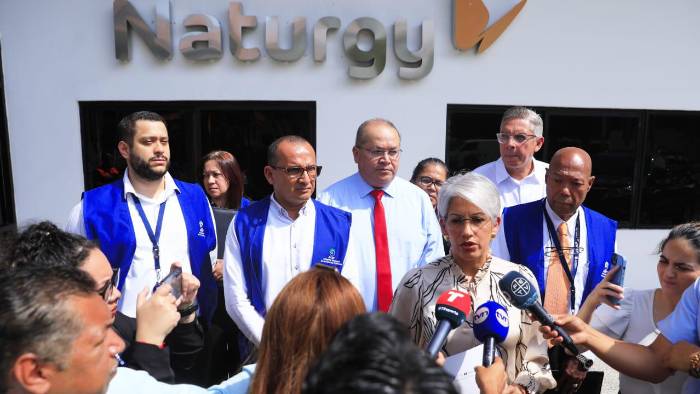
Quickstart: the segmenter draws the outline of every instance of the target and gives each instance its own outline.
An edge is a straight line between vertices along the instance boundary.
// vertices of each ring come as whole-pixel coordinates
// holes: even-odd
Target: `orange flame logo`
[[[454,9],[453,32],[454,45],[459,50],[465,51],[477,45],[477,53],[482,53],[492,45],[505,30],[515,18],[524,6],[527,0],[521,0],[513,8],[490,27],[486,29],[489,18],[489,12],[482,0],[453,0],[453,5]]]

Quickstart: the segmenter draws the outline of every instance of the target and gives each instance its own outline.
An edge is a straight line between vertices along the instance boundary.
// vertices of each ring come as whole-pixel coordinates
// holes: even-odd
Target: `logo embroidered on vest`
[[[336,266],[342,267],[343,263],[334,256],[336,252],[335,248],[330,248],[328,257],[323,258],[320,262],[327,265]]]
[[[605,278],[609,270],[609,263],[607,260],[604,264],[604,269],[601,274],[601,278]]]
[[[203,221],[200,220],[199,223],[200,228],[198,234],[196,234],[200,237],[205,237],[204,227],[203,229],[204,224]]]

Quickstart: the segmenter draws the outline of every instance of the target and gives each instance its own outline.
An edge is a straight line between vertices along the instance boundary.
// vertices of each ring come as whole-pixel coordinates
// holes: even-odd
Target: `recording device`
[[[575,355],[579,354],[579,351],[566,331],[558,325],[554,324],[554,320],[550,314],[546,311],[538,300],[538,294],[535,288],[530,281],[517,271],[510,271],[499,280],[499,287],[504,293],[504,294],[515,307],[527,310],[537,320],[542,324],[547,326],[556,331],[563,339],[562,345],[568,350]]]
[[[619,267],[618,271],[614,275],[610,282],[616,285],[620,286],[624,286],[624,279],[626,268],[627,263],[625,258],[621,254],[613,253],[611,265],[611,269],[618,265]],[[611,296],[607,296],[607,299],[614,305],[619,305],[621,301],[620,299]]]
[[[474,313],[473,320],[474,325],[473,330],[475,337],[484,344],[483,358],[482,365],[488,367],[493,363],[495,355],[495,344],[503,342],[508,334],[509,324],[509,319],[506,309],[501,305],[493,301],[488,301],[477,308]]]
[[[171,287],[171,293],[176,299],[180,297],[182,292],[182,279],[181,281],[182,273],[182,267],[171,267],[169,274],[155,285],[152,292],[155,292],[157,288],[165,284],[169,284]]]
[[[467,313],[470,311],[471,303],[471,299],[470,295],[464,292],[456,290],[449,290],[440,295],[436,302],[435,309],[435,315],[438,321],[434,335],[426,348],[426,350],[431,358],[435,358],[439,350],[443,345],[450,330],[456,328],[465,322]]]

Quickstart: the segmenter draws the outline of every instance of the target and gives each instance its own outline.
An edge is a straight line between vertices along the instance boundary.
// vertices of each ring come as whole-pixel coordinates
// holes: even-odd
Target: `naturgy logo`
[[[489,19],[489,11],[482,0],[453,0],[453,35],[454,45],[456,49],[465,51],[477,45],[477,53],[482,53],[492,45],[511,23],[519,13],[524,6],[527,0],[521,0],[509,11],[490,27],[486,29]]]
[[[313,35],[308,35],[307,18],[303,16],[293,17],[287,46],[280,43],[280,22],[277,16],[265,16],[264,43],[244,45],[244,36],[253,33],[258,24],[258,16],[244,14],[242,2],[232,1],[228,4],[227,23],[223,23],[213,15],[197,13],[185,16],[181,24],[185,32],[179,39],[178,49],[185,58],[195,62],[215,62],[223,58],[226,35],[223,30],[228,26],[228,44],[230,53],[240,62],[255,62],[261,59],[263,47],[270,60],[285,63],[300,61],[311,45],[314,63],[323,63],[326,59],[327,47],[332,41],[337,45],[341,45],[345,59],[348,63],[347,72],[351,78],[370,79],[377,77],[384,71],[391,46],[399,64],[398,75],[401,79],[415,80],[423,78],[431,72],[434,64],[434,21],[430,19],[423,20],[419,26],[420,33],[416,40],[421,44],[416,50],[409,49],[408,38],[408,21],[404,18],[398,18],[393,25],[393,35],[388,35],[386,26],[376,18],[365,16],[347,22],[343,34],[335,34],[336,30],[342,30],[343,22],[338,16],[326,16],[319,19],[312,26]],[[163,60],[171,60],[175,51],[173,35],[173,20],[170,0],[157,0],[154,18],[143,17],[136,9],[130,0],[113,0],[113,18],[115,57],[122,62],[130,61],[130,31],[134,31],[143,41],[154,56]],[[521,0],[488,29],[489,11],[482,0],[454,0],[453,31],[454,46],[459,50],[467,50],[478,45],[477,53],[483,52],[502,34],[525,5],[526,0]],[[368,47],[360,44],[360,36],[367,32],[371,37]],[[148,23],[149,18],[155,20],[154,26]],[[501,2],[505,0],[491,0]]]

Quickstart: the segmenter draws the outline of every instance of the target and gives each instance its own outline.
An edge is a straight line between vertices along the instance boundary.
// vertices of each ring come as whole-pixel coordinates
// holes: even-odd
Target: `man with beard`
[[[200,304],[180,305],[180,314],[192,313],[198,308],[201,317],[210,321],[216,302],[216,286],[212,273],[212,264],[216,259],[216,237],[212,212],[205,194],[199,185],[176,180],[168,173],[170,154],[168,133],[164,119],[155,112],[141,111],[126,116],[119,123],[120,139],[117,149],[128,165],[122,179],[85,192],[81,201],[72,210],[66,229],[96,241],[114,269],[119,267],[121,274],[117,285],[123,296],[117,308],[127,316],[136,317],[137,296],[144,289],[152,290],[155,284],[167,276],[172,262],[180,262],[183,271],[194,274],[202,283],[197,298]]]

